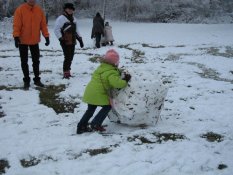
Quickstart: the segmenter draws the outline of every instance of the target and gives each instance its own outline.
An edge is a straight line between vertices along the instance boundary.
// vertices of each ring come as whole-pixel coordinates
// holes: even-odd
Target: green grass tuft
[[[49,86],[45,88],[41,88],[39,89],[40,93],[39,97],[40,99],[40,103],[45,105],[51,108],[57,113],[73,113],[75,108],[76,108],[79,103],[71,101],[68,102],[63,99],[59,98],[58,94],[63,91],[65,90],[65,85],[61,85],[57,86]]]

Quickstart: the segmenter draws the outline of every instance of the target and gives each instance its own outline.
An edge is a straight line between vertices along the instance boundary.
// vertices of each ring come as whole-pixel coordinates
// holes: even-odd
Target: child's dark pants
[[[71,69],[71,65],[73,60],[75,48],[75,45],[69,45],[61,44],[64,55],[63,69],[64,73],[66,71],[70,71]]]
[[[105,105],[100,107],[102,107],[102,108],[95,117],[92,121],[91,124],[93,126],[101,126],[103,122],[107,116],[107,115],[111,109],[111,105]],[[78,124],[78,127],[83,127],[88,125],[88,122],[93,115],[95,111],[98,106],[96,105],[94,105],[88,104],[88,108],[86,112],[84,114],[82,118]]]

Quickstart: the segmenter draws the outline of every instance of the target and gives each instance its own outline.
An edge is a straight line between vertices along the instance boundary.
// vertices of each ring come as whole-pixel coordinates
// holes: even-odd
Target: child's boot
[[[68,79],[71,77],[70,71],[64,71],[63,76],[63,78]]]
[[[28,78],[23,78],[24,84],[24,88],[25,90],[29,90],[30,84],[30,77]]]
[[[85,132],[92,132],[92,128],[91,128],[88,126],[77,126],[76,134],[81,134]]]
[[[102,132],[106,131],[106,129],[102,126],[98,125],[94,125],[93,127],[92,125],[92,130]]]

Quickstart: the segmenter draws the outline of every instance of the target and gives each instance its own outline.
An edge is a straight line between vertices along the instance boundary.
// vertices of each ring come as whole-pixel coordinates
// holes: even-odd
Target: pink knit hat
[[[104,57],[103,61],[110,64],[114,65],[118,65],[119,63],[119,54],[113,49],[111,49],[107,51]]]

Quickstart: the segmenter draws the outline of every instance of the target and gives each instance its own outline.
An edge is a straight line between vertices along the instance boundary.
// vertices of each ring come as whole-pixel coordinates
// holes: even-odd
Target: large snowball
[[[168,89],[168,87],[164,85],[158,75],[158,74],[151,75],[135,72],[129,72],[132,76],[128,86],[126,88],[119,90],[113,90],[113,110],[110,111],[109,116],[110,121],[132,125],[155,125],[158,120],[160,116],[161,111],[163,108],[164,102]]]

